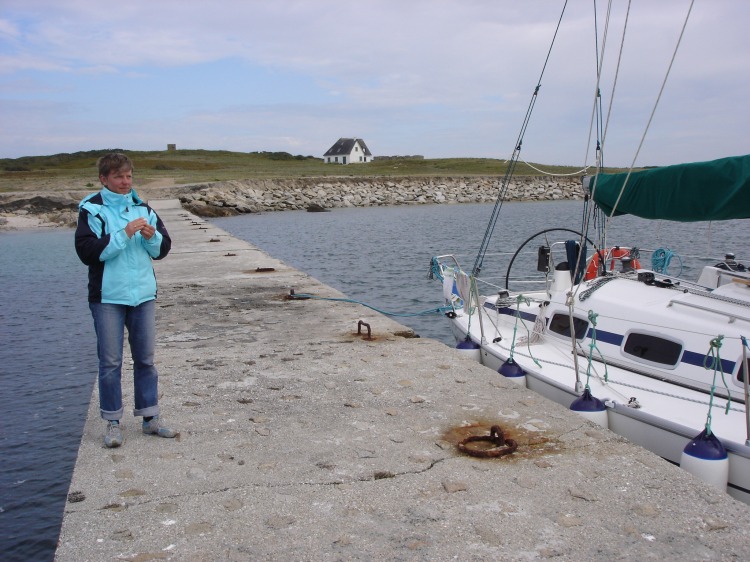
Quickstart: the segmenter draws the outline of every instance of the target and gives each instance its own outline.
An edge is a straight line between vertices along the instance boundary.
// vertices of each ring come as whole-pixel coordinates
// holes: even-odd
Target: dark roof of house
[[[323,155],[326,156],[349,155],[354,147],[355,142],[358,142],[362,148],[366,156],[371,156],[372,154],[362,139],[354,138],[341,138]]]

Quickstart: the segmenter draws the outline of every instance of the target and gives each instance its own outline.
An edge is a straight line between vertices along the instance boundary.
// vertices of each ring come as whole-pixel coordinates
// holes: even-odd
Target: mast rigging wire
[[[643,145],[663,93],[683,37],[694,5],[694,0],[691,1],[669,64],[653,107],[638,146],[632,160],[618,197],[613,206],[612,212],[606,221],[605,232],[604,231],[605,238],[607,229],[621,199],[634,168],[635,164]],[[592,197],[596,186],[596,181],[592,193]]]
[[[555,42],[568,1],[565,0],[544,64],[531,99],[514,149],[501,184],[500,190],[497,198],[486,230],[472,269],[472,275],[476,278],[479,274],[483,264],[483,260],[487,250],[496,225],[498,216],[507,192],[510,180],[513,176],[519,157],[525,132],[528,126],[541,84],[542,77],[545,71],[550,58],[551,52]]]

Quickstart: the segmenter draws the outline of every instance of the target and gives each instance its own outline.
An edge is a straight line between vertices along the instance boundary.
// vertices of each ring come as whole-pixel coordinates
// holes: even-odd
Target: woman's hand
[[[125,232],[128,238],[133,238],[132,237],[136,232],[141,231],[143,236],[144,227],[150,229],[150,234],[147,236],[144,235],[147,239],[154,235],[154,228],[149,225],[148,224],[145,218],[140,218],[132,221],[127,224],[125,228]]]
[[[147,240],[150,240],[155,233],[156,232],[156,228],[148,223],[143,226],[140,231],[142,236]]]

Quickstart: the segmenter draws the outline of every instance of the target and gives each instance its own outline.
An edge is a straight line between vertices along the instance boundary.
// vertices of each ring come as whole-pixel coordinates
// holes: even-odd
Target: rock
[[[0,212],[15,212],[24,211],[28,213],[38,214],[64,210],[77,210],[78,202],[74,199],[64,197],[56,195],[42,196],[36,195],[34,196],[24,196],[0,202]]]
[[[183,206],[186,210],[200,217],[220,217],[235,216],[239,214],[238,209],[231,207],[220,207],[209,204],[199,205],[189,204]]]
[[[393,205],[479,203],[495,202],[501,183],[499,179],[492,177],[443,177],[437,178],[421,177],[385,178],[374,177],[358,178],[353,177],[325,178],[293,178],[236,180],[177,186],[170,191],[168,196],[178,198],[185,209],[201,217],[221,217],[258,212],[305,209],[309,212],[324,212],[336,208]],[[74,192],[63,192],[52,194],[0,194],[0,213],[31,216],[51,225],[74,225],[77,214],[77,203],[88,193]],[[579,178],[516,177],[507,189],[507,200],[528,201],[582,199],[583,195]]]
[[[461,481],[446,480],[442,482],[443,487],[446,492],[450,494],[455,493],[461,491],[465,491],[468,489],[467,484]]]

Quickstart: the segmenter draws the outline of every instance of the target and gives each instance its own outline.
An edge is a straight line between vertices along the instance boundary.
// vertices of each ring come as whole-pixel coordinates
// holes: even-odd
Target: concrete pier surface
[[[141,434],[139,419],[125,415],[125,443],[118,449],[105,449],[95,389],[70,488],[56,557],[57,561],[146,560],[528,560],[554,558],[565,560],[623,559],[746,560],[750,557],[750,508],[646,451],[519,386],[434,340],[408,337],[409,329],[360,305],[322,300],[288,300],[289,291],[341,298],[336,291],[183,210],[175,199],[151,202],[165,221],[174,241],[171,255],[156,265],[159,288],[157,311],[161,406],[165,419],[182,433],[174,440]],[[484,434],[496,423],[519,444],[516,453],[499,459],[478,459],[458,452],[456,442],[472,432]],[[123,383],[126,413],[132,411],[132,374],[128,364]],[[359,320],[371,325],[372,340],[357,335]]]

